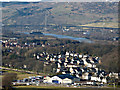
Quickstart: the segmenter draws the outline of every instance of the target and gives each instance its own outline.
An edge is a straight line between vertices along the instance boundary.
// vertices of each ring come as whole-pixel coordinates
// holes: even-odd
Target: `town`
[[[52,84],[63,85],[67,86],[71,85],[77,87],[75,86],[88,85],[99,86],[103,86],[107,85],[111,83],[110,78],[113,78],[118,81],[119,73],[110,72],[106,72],[105,70],[97,66],[100,64],[101,64],[101,60],[99,57],[87,54],[79,53],[78,53],[75,51],[64,51],[56,53],[52,53],[46,52],[45,51],[41,52],[38,51],[34,53],[32,52],[31,56],[33,59],[34,60],[38,61],[43,62],[43,67],[47,69],[45,71],[44,69],[44,73],[50,70],[53,74],[51,75],[50,76],[48,72],[48,75],[44,76],[33,76],[19,80],[15,80],[13,83],[13,85],[35,85],[40,86],[38,85]],[[42,43],[41,41],[31,41],[25,40],[28,42],[21,43],[19,38],[9,38],[9,39],[5,39],[1,40],[3,48],[7,48],[5,49],[3,49],[3,56],[7,54],[8,55],[12,53],[17,53],[15,54],[19,55],[18,49],[27,50],[39,47],[46,48],[53,45],[51,44],[53,43],[46,42]],[[14,62],[13,64],[9,62],[10,63],[4,63],[3,66],[11,68],[15,68],[14,66]],[[29,65],[24,63],[23,64],[20,68],[21,69],[29,69]],[[18,48],[16,52],[15,51],[16,48]],[[65,47],[64,43],[62,46],[62,47],[64,46]],[[52,69],[48,69],[49,67]],[[42,64],[41,65],[42,67]]]
[[[15,80],[13,83],[13,85],[21,85],[19,84],[26,85],[36,85],[38,86],[42,84],[46,84],[47,82],[48,86],[50,84],[61,84],[68,87],[69,85],[73,85],[75,87],[83,85],[101,86],[103,86],[107,85],[109,78],[115,77],[113,78],[118,79],[118,73],[110,72],[112,73],[107,73],[103,70],[97,67],[97,66],[95,65],[100,63],[99,57],[94,57],[87,55],[82,55],[77,53],[71,52],[70,51],[63,54],[51,54],[53,55],[44,52],[39,54],[35,54],[32,56],[36,57],[37,60],[40,60],[40,57],[44,57],[46,58],[44,64],[44,66],[48,66],[46,65],[55,63],[56,65],[56,70],[55,68],[53,69],[56,74],[57,75],[49,76],[34,76],[22,79],[23,80]]]
[[[71,44],[75,44],[76,46],[73,47],[75,47],[80,44],[80,42],[76,41],[69,40],[65,40],[63,44],[62,38],[60,42],[60,40],[53,37],[50,37],[42,36],[39,38],[35,39],[36,34],[32,36],[29,36],[28,39],[24,39],[23,41],[22,37],[18,38],[14,37],[15,38],[3,38],[3,40],[1,40],[3,49],[2,51],[3,55],[3,65],[5,67],[12,68],[16,71],[22,72],[18,69],[28,70],[26,73],[32,74],[33,72],[32,71],[36,72],[39,75],[35,76],[29,76],[25,78],[19,79],[14,80],[12,83],[14,86],[29,85],[34,85],[38,86],[45,85],[56,85],[60,86],[62,85],[65,87],[71,87],[90,86],[104,86],[116,84],[117,83],[114,82],[119,79],[119,73],[115,72],[109,72],[98,66],[102,64],[102,59],[99,57],[95,55],[91,55],[87,53],[80,53],[76,51],[73,50]],[[8,62],[7,63],[4,59],[4,58],[6,58],[10,61]],[[53,50],[49,49],[54,47],[56,46],[57,48]],[[40,72],[45,73],[47,73],[44,75],[40,75]],[[35,62],[37,63],[33,66],[30,64],[34,63]],[[67,49],[68,47],[69,44],[71,49]],[[27,52],[27,50],[29,55],[24,54]],[[22,63],[17,65],[15,63]],[[58,51],[60,47],[61,50],[60,51]],[[15,61],[13,62],[11,61],[15,59]],[[34,52],[35,48],[37,48],[36,51],[35,50]],[[33,51],[29,52],[31,49]],[[111,81],[114,79],[115,81]],[[63,49],[65,49],[66,50],[62,50]],[[32,61],[31,62],[31,63],[28,62]],[[20,62],[22,61],[23,63]],[[54,40],[54,44],[53,42]],[[59,44],[58,42],[59,40]]]

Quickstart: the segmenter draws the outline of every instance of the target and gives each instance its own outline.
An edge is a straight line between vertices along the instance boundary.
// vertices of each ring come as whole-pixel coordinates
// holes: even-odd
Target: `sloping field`
[[[97,23],[93,23],[81,25],[81,26],[85,26],[98,27],[107,27],[114,28],[118,28],[118,23],[116,22],[99,22]]]
[[[28,74],[23,72],[19,72],[10,70],[1,70],[7,73],[17,73],[18,80],[19,79],[28,78],[30,76],[38,76],[35,74]]]

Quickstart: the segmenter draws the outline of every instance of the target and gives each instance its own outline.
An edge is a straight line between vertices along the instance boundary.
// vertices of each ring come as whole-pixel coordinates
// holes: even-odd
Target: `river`
[[[58,38],[62,38],[60,39],[64,38],[74,40],[81,42],[90,43],[95,43],[89,39],[78,37],[80,38],[76,37],[68,36],[64,35],[60,35],[48,33],[43,33],[43,35],[48,36],[52,36]],[[22,32],[25,34],[29,34],[29,32]]]
[[[85,38],[71,37],[73,36],[60,35],[48,33],[43,33],[44,35],[49,36],[53,36],[57,38],[64,38],[74,40],[81,42],[92,43],[94,42],[90,40]]]

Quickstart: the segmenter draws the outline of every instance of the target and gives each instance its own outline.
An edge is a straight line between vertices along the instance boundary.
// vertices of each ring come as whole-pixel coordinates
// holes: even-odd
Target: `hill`
[[[3,14],[3,24],[8,25],[44,25],[45,21],[45,14],[47,17],[47,25],[55,24],[62,25],[66,24],[77,25],[87,24],[90,23],[99,22],[102,20],[106,21],[117,22],[117,15],[118,11],[117,9],[118,3],[98,2],[100,3],[84,3],[76,2],[78,3],[73,2],[69,3],[65,3],[59,2],[60,3],[50,2],[41,2],[31,3],[25,2],[27,3],[10,2],[12,3],[2,3],[3,5],[3,10],[2,8]]]

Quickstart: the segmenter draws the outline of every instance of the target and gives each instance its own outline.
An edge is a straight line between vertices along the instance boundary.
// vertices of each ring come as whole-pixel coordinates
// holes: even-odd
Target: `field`
[[[118,28],[118,23],[116,22],[99,22],[97,23],[93,23],[81,25],[81,26],[85,26],[98,27],[105,27],[114,28]]]
[[[46,86],[21,86],[17,87],[13,87],[15,88],[12,90],[120,90],[119,88],[114,88],[116,89],[112,88],[92,88],[84,87],[80,88],[82,87],[78,88],[74,88],[64,87],[60,87],[48,86],[50,87]]]
[[[3,73],[17,73],[18,80],[19,79],[28,78],[30,76],[39,76],[36,74],[28,74],[24,72],[20,72],[9,70],[1,70],[5,72]]]

